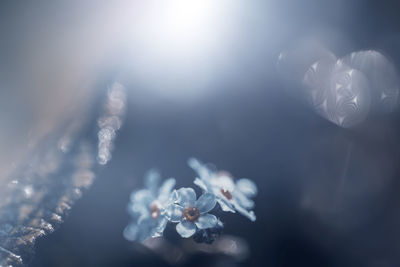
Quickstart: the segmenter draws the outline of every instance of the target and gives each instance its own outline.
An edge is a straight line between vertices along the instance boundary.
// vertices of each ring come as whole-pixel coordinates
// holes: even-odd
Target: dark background
[[[176,177],[178,186],[191,186],[194,174],[186,164],[187,158],[194,156],[206,162],[211,162],[221,169],[229,170],[235,177],[249,177],[258,184],[259,193],[255,200],[257,221],[252,223],[242,216],[227,214],[223,218],[226,223],[225,232],[245,239],[250,244],[250,254],[246,261],[239,263],[220,255],[194,256],[185,264],[192,266],[400,266],[399,197],[400,185],[398,181],[400,132],[398,112],[388,115],[370,117],[366,122],[352,130],[342,129],[321,118],[308,108],[286,94],[274,67],[280,51],[305,36],[314,36],[339,56],[362,49],[377,49],[384,52],[398,65],[400,61],[400,18],[394,1],[288,1],[248,2],[249,9],[257,12],[256,18],[246,9],[226,52],[230,58],[216,69],[207,85],[208,93],[197,96],[185,96],[178,99],[166,97],[151,90],[138,78],[124,79],[128,94],[128,106],[125,123],[116,140],[113,158],[109,164],[100,170],[93,186],[76,204],[62,226],[54,233],[38,241],[36,254],[31,266],[169,266],[160,257],[123,239],[122,232],[129,220],[126,208],[130,192],[140,187],[143,175],[149,168],[156,167],[161,170],[163,177]],[[125,72],[128,64],[124,63],[125,47],[111,56],[111,60],[97,86],[104,89],[116,73]],[[24,10],[23,5],[14,4],[12,11]],[[62,13],[53,3],[52,8]],[[346,156],[349,160],[346,168]]]

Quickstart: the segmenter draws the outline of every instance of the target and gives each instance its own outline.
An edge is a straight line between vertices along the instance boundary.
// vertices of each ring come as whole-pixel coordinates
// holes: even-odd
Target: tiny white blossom
[[[176,229],[179,234],[184,238],[188,238],[195,234],[197,229],[206,229],[215,227],[219,220],[213,215],[207,213],[214,208],[216,204],[216,200],[214,195],[209,193],[202,194],[196,201],[196,192],[191,188],[182,188],[174,192],[176,204],[170,204],[167,209],[166,215],[171,222],[178,222]]]
[[[175,179],[171,178],[167,179],[159,188],[160,180],[160,176],[158,172],[152,170],[148,172],[145,178],[145,184],[146,188],[133,192],[130,197],[130,202],[128,206],[128,212],[133,217],[133,221],[125,228],[124,233],[125,238],[131,241],[137,240],[138,241],[143,241],[148,238],[162,236],[164,230],[167,224],[168,220],[165,215],[165,209],[171,199],[171,192],[175,184]]]
[[[257,185],[249,179],[244,178],[240,179],[235,182],[230,174],[225,172],[217,172],[212,170],[196,159],[192,158],[188,162],[189,166],[194,169],[199,177],[194,180],[194,183],[198,186],[205,192],[214,194],[222,210],[235,213],[236,211],[245,216],[252,221],[256,220],[255,212],[250,210],[254,208],[254,202],[251,198],[257,194]]]

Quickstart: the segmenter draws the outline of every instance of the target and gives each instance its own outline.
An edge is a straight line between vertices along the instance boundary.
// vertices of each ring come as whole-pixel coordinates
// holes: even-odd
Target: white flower
[[[216,200],[214,194],[206,193],[200,196],[196,202],[196,192],[191,188],[182,188],[174,192],[176,204],[170,204],[167,209],[166,215],[171,222],[178,222],[176,229],[179,234],[184,238],[188,238],[195,234],[197,229],[206,229],[215,227],[219,220],[213,215],[207,213],[214,208],[216,204]]]
[[[236,211],[247,217],[252,221],[256,221],[256,217],[253,211],[251,210],[254,206],[254,202],[251,198],[257,194],[257,186],[251,180],[244,178],[240,179],[235,182],[229,173],[213,171],[196,159],[192,158],[188,161],[189,166],[196,171],[199,177],[195,179],[194,183],[198,186],[205,192],[214,194],[222,210],[235,213]]]
[[[168,221],[165,215],[165,207],[171,202],[171,192],[175,184],[175,179],[171,178],[167,179],[159,188],[160,180],[160,176],[158,172],[152,170],[148,172],[145,178],[145,184],[146,188],[131,193],[130,202],[128,206],[128,211],[133,218],[133,222],[131,223],[125,228],[124,233],[125,238],[131,241],[137,240],[138,241],[143,241],[150,237],[157,237],[162,235]]]

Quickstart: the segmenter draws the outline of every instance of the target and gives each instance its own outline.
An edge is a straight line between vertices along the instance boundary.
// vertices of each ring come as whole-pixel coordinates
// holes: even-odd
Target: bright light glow
[[[213,15],[213,1],[208,0],[198,1],[176,0],[172,0],[168,6],[164,15],[166,17],[160,20],[164,23],[165,34],[167,38],[168,34],[170,39],[181,39],[185,38],[187,40],[194,38],[205,33],[206,26],[210,26],[207,22],[211,20]]]
[[[148,0],[141,8],[140,17],[136,18],[133,26],[134,44],[132,51],[132,56],[135,66],[135,79],[141,79],[145,88],[151,88],[174,98],[179,95],[186,96],[188,92],[201,91],[208,87],[207,83],[226,52],[226,47],[230,47],[229,36],[230,28],[234,26],[231,20],[232,15],[232,8],[237,6],[234,1],[222,0]]]
[[[169,56],[186,56],[191,55],[191,59],[195,55],[200,53],[203,54],[216,44],[221,26],[221,20],[224,16],[224,10],[221,5],[222,1],[208,0],[165,0],[161,1],[151,1],[143,15],[137,28],[138,36],[139,41],[143,43],[148,51],[162,57]]]

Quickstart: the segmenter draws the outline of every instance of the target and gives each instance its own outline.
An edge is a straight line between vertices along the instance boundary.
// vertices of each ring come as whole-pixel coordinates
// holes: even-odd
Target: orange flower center
[[[157,204],[156,203],[152,203],[154,204],[151,204],[150,208],[150,212],[151,216],[153,219],[157,219],[160,214],[160,210]]]
[[[195,221],[200,215],[200,213],[197,208],[193,207],[191,207],[186,209],[185,209],[183,213],[184,218],[185,218],[189,221]]]
[[[221,188],[221,190],[220,190],[223,195],[229,200],[233,199],[232,198],[232,194],[227,190]]]

